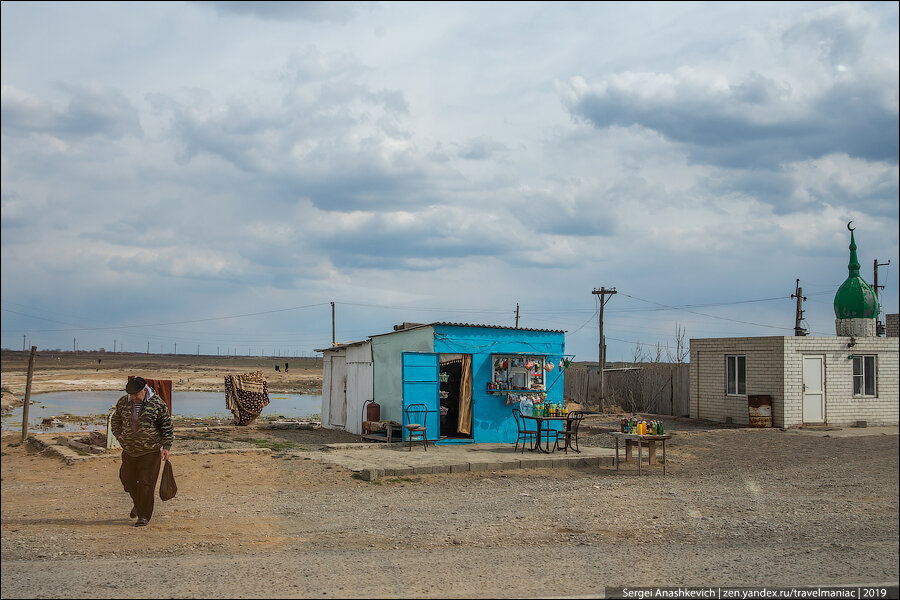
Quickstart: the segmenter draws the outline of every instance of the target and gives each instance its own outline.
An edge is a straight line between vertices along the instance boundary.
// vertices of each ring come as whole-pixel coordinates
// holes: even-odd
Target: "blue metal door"
[[[427,439],[431,441],[438,440],[440,433],[439,422],[440,418],[439,403],[440,381],[440,366],[438,354],[432,353],[403,352],[402,357],[403,426],[407,425],[406,407],[412,404],[423,404],[427,407],[426,432]],[[403,440],[408,439],[405,428],[403,434]]]

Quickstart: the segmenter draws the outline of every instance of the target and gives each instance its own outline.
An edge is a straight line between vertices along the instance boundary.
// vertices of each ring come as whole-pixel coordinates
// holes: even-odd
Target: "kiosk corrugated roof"
[[[423,327],[442,326],[473,327],[495,329],[504,329],[539,332],[565,333],[565,330],[545,329],[530,328],[509,326],[482,324],[447,322],[431,322],[433,323],[420,324],[408,327],[404,329],[396,330],[379,334],[375,334],[369,337],[375,337],[393,334],[402,331],[407,331]]]

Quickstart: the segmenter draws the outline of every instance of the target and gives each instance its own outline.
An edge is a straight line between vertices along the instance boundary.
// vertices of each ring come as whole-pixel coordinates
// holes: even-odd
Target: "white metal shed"
[[[373,364],[371,340],[337,345],[329,348],[316,350],[323,353],[323,373],[321,422],[323,427],[331,429],[341,429],[354,434],[361,434],[363,404],[368,400],[373,400]]]

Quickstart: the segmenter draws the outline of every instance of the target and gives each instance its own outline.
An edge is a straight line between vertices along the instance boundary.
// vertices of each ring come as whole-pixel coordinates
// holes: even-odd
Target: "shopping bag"
[[[159,490],[159,496],[161,500],[166,501],[175,497],[177,492],[177,486],[175,480],[172,466],[169,460],[167,459],[163,468],[163,472]]]

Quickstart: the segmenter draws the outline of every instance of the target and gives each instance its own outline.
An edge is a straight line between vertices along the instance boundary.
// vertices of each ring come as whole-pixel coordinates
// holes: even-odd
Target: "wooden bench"
[[[402,426],[399,422],[387,420],[389,421],[362,421],[362,431],[361,438],[366,440],[385,441],[390,445],[393,443],[393,435],[394,431],[400,431]],[[385,436],[371,434],[377,431],[385,431]]]

